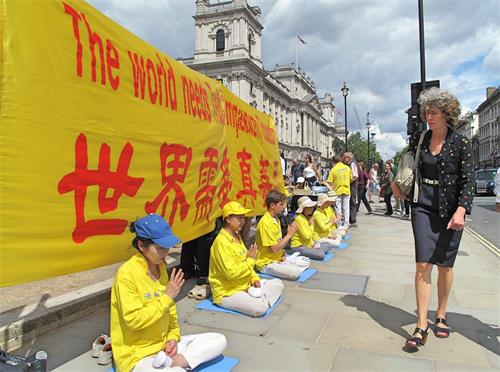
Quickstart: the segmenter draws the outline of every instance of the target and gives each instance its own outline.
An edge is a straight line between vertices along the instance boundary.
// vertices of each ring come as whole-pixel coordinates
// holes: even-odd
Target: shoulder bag
[[[418,161],[419,163],[421,145],[426,132],[424,131],[420,136],[415,156],[411,150],[409,150],[405,153],[399,162],[397,171],[396,175],[394,179],[394,183],[398,186],[401,192],[409,199],[411,195],[412,187],[415,191],[413,196],[414,198],[413,202],[416,202],[415,198],[419,199],[418,198],[418,184],[415,182],[418,177]]]

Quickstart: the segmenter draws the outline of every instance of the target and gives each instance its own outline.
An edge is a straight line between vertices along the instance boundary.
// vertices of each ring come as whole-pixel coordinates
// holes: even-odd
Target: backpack
[[[418,171],[418,161],[420,157],[420,148],[424,137],[426,132],[422,132],[417,146],[417,150],[415,156],[411,150],[408,150],[399,161],[396,175],[394,181],[404,195],[409,199]],[[418,196],[418,189],[416,193]]]

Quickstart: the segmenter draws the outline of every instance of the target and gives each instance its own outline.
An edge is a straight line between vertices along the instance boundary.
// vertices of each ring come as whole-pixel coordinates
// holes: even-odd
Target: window
[[[252,40],[251,35],[248,35],[248,46],[249,56],[251,56],[252,52],[251,46],[252,42]]]
[[[224,51],[225,49],[225,35],[224,31],[220,29],[220,30],[217,31],[216,36],[216,51]]]

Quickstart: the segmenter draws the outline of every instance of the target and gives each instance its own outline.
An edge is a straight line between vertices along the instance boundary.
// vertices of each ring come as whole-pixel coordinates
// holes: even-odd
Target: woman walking
[[[386,204],[387,211],[384,214],[389,216],[393,214],[393,210],[391,202],[392,193],[391,184],[394,178],[394,175],[392,169],[392,163],[388,161],[385,165],[385,172],[382,181],[382,186],[384,201]]]
[[[373,214],[372,209],[368,201],[366,196],[369,182],[370,181],[370,177],[366,171],[365,167],[364,162],[360,162],[356,165],[358,165],[358,200],[357,209],[359,212],[359,208],[362,201],[370,215]]]
[[[415,241],[416,263],[415,281],[417,309],[417,325],[412,337],[408,339],[405,346],[407,351],[417,351],[419,347],[425,344],[429,330],[427,315],[431,288],[431,272],[434,264],[438,267],[438,278],[437,282],[438,300],[434,330],[435,336],[439,338],[449,337],[450,331],[446,321],[446,310],[453,279],[453,268],[463,231],[466,214],[470,214],[472,205],[474,176],[472,167],[471,144],[468,139],[456,133],[454,128],[458,121],[460,113],[460,105],[456,97],[443,89],[432,88],[423,92],[418,101],[421,106],[421,116],[425,117],[429,128],[422,142],[418,176],[419,196],[411,211],[413,232]]]

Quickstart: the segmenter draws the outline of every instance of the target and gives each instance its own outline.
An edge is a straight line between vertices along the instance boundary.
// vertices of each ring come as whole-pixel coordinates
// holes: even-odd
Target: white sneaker
[[[111,343],[107,343],[102,349],[99,353],[97,364],[102,365],[106,365],[111,363],[113,358],[112,357],[112,348]]]
[[[92,346],[92,351],[91,356],[94,358],[98,358],[101,351],[106,343],[110,343],[110,337],[104,334],[101,334],[93,341]]]

